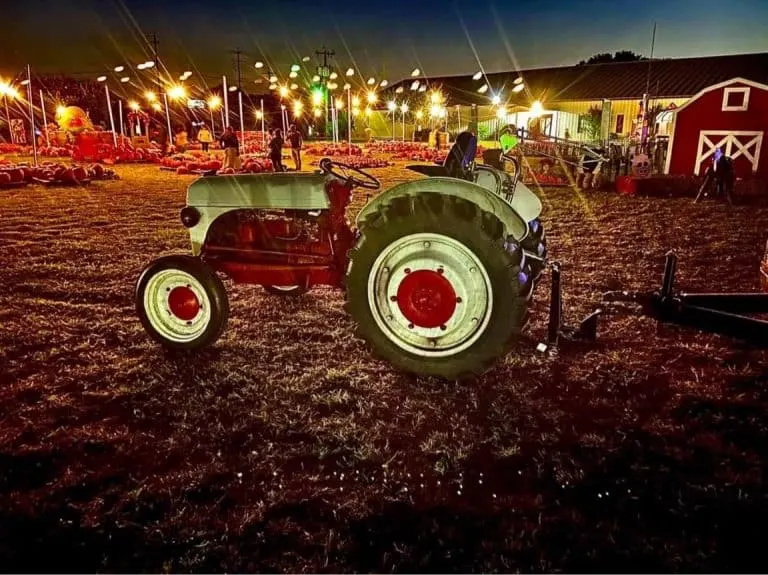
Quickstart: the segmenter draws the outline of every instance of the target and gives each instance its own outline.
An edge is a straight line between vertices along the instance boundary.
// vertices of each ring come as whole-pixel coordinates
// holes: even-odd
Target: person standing
[[[273,132],[273,136],[269,143],[270,157],[275,172],[283,172],[284,168],[282,164],[282,149],[284,142],[281,130],[275,129]]]
[[[188,145],[188,136],[185,128],[181,126],[181,129],[177,133],[175,137],[175,144],[177,152],[185,152]]]
[[[225,152],[223,167],[224,169],[229,168],[236,170],[240,169],[239,142],[233,127],[230,125],[225,130],[220,139],[221,145]]]
[[[302,137],[295,124],[291,124],[288,134],[288,140],[290,145],[292,158],[295,164],[296,171],[301,171],[301,150],[303,142]]]
[[[204,123],[198,132],[197,136],[198,140],[201,145],[203,152],[208,152],[210,144],[213,140],[211,133],[208,128]]]

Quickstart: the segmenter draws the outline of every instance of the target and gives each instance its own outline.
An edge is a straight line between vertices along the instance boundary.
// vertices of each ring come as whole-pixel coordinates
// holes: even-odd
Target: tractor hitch
[[[661,290],[652,292],[608,292],[603,295],[603,302],[624,302],[638,304],[641,308],[641,314],[655,319],[660,322],[687,326],[706,332],[730,336],[763,347],[768,347],[768,322],[741,314],[751,314],[768,313],[768,294],[758,293],[675,293],[674,284],[677,261],[676,255],[671,251],[666,254],[665,267]]]
[[[551,287],[549,317],[547,339],[546,343],[539,343],[537,350],[541,352],[553,351],[557,349],[561,339],[571,342],[595,342],[597,338],[597,329],[599,317],[603,314],[603,309],[597,309],[582,320],[578,327],[571,327],[564,324],[564,318],[561,273],[561,267],[559,262],[550,262],[548,266],[551,272]]]

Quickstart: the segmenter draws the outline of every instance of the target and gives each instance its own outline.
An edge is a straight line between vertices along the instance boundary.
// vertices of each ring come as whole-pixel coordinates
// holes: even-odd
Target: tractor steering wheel
[[[380,189],[381,185],[380,181],[371,175],[359,169],[337,162],[332,161],[328,158],[323,158],[319,165],[321,170],[333,176],[354,186],[358,186],[366,189],[375,190]],[[361,179],[351,174],[357,174],[363,178]]]

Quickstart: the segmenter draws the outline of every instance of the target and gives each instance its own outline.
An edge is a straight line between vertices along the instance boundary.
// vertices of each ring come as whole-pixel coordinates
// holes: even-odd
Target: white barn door
[[[701,166],[708,158],[714,154],[716,148],[720,147],[724,154],[734,159],[742,155],[751,163],[753,173],[757,171],[759,163],[763,132],[757,131],[701,130],[699,138],[694,175],[700,175]]]

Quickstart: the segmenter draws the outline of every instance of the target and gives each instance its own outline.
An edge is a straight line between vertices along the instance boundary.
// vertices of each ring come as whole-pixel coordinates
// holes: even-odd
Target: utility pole
[[[651,44],[650,56],[648,60],[648,66],[645,92],[643,98],[643,110],[641,128],[641,135],[640,140],[643,145],[650,132],[650,126],[646,126],[646,122],[650,121],[648,112],[649,100],[649,93],[651,77],[651,68],[655,44],[656,30],[656,22],[654,22]]]
[[[328,58],[335,56],[335,50],[327,50],[325,46],[322,46],[321,50],[316,50],[315,54],[323,57],[323,64],[318,70],[318,75],[320,76],[323,83],[324,89],[325,111],[326,111],[325,118],[326,119],[325,124],[324,135],[327,135],[329,104],[329,95],[328,82],[330,74],[330,68],[328,64]]]
[[[327,50],[324,45],[321,50],[315,51],[315,54],[323,57],[323,68],[328,68],[328,57],[332,57],[335,56],[335,51],[331,50]]]
[[[159,42],[157,38],[157,34],[154,32],[148,35],[151,39],[151,43],[153,54],[153,61],[155,62],[156,76],[157,80],[158,88],[162,88],[161,75],[161,65],[159,57],[159,52],[158,48]]]
[[[237,86],[240,91],[242,84],[241,65],[243,56],[243,52],[238,48],[230,52],[235,56],[235,65],[237,81]]]
[[[238,101],[240,125],[241,133],[244,133],[245,127],[243,113],[243,103],[242,80],[242,75],[241,68],[243,53],[239,48],[237,48],[231,52],[235,57],[235,62],[237,82]],[[229,96],[226,93],[225,98]]]

